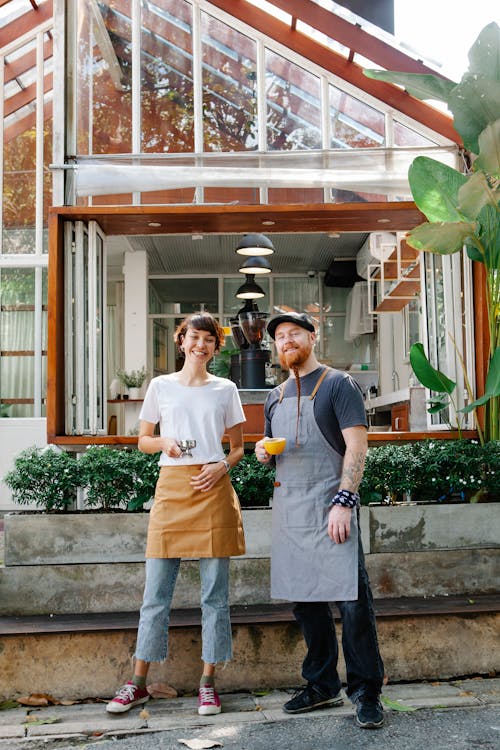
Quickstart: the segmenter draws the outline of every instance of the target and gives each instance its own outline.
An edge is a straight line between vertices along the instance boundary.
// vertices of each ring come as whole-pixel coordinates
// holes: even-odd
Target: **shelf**
[[[107,403],[115,404],[138,403],[142,403],[144,399],[125,399],[121,398],[123,399],[109,399],[108,398]]]

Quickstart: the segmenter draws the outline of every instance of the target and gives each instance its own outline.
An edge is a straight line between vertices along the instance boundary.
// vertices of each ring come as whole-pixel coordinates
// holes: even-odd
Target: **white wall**
[[[2,418],[0,422],[0,512],[20,509],[19,505],[15,504],[12,500],[10,491],[2,480],[4,476],[14,465],[14,461],[18,454],[26,448],[34,446],[43,447],[47,445],[46,435],[47,431],[45,418]]]

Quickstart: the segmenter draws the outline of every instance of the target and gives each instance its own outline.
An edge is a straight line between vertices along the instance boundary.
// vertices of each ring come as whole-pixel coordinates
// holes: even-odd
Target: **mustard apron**
[[[314,601],[343,601],[356,600],[358,596],[358,531],[356,510],[352,511],[350,535],[348,541],[338,545],[330,539],[327,532],[330,503],[339,486],[344,458],[328,443],[314,419],[314,398],[328,370],[323,370],[311,395],[300,398],[300,416],[298,424],[298,446],[296,446],[297,398],[283,398],[283,384],[280,399],[274,410],[271,423],[273,437],[284,436],[287,440],[285,451],[276,457],[276,484],[273,495],[271,571],[271,597],[297,602]]]
[[[202,492],[190,486],[190,480],[201,470],[202,465],[162,466],[156,488],[154,502],[150,512],[146,550],[146,558],[203,558],[226,557],[245,554],[245,545],[239,500],[231,483],[228,475],[223,476],[208,492]]]

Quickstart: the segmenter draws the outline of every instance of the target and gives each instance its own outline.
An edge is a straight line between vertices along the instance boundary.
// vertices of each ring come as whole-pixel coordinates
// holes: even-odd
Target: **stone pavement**
[[[197,700],[194,696],[151,700],[143,707],[138,707],[123,715],[111,715],[106,712],[104,704],[95,702],[64,706],[52,705],[41,708],[21,707],[0,711],[0,748],[62,748],[64,744],[75,746],[84,743],[86,747],[105,739],[121,739],[179,729],[179,737],[185,737],[204,728],[213,736],[219,731],[223,738],[225,728],[244,725],[259,725],[286,722],[300,722],[306,717],[316,716],[337,718],[352,716],[354,725],[354,708],[346,698],[344,706],[297,716],[289,716],[280,709],[292,691],[274,691],[270,692],[221,694],[223,711],[219,716],[201,717],[197,714]],[[493,728],[498,734],[498,744],[486,747],[500,747],[500,678],[478,678],[446,682],[387,685],[384,689],[384,704],[389,724],[391,715],[395,718],[416,709],[486,708],[498,711],[498,720]],[[357,730],[363,734],[373,735],[374,741],[379,733]]]

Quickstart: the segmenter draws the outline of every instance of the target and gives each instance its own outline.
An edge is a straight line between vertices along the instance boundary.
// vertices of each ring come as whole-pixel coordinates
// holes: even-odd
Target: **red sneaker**
[[[120,688],[114,698],[106,705],[106,710],[111,713],[120,713],[128,711],[133,707],[147,702],[150,697],[146,687],[141,687],[136,685],[130,681],[129,681]]]
[[[221,711],[221,705],[219,697],[213,686],[206,685],[201,687],[200,685],[198,699],[198,711],[199,715],[210,715],[219,714]]]

